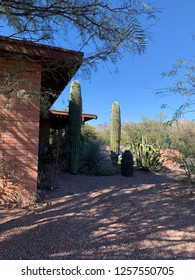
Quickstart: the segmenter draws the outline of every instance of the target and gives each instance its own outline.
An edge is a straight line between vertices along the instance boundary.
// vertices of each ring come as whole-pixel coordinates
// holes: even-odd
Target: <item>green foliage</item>
[[[169,133],[166,133],[165,139],[164,140],[164,144],[165,148],[170,149],[171,145],[171,138]]]
[[[9,74],[1,81],[0,90],[0,96],[5,95],[7,99],[7,102],[5,106],[5,109],[12,109],[13,106],[17,104],[28,104],[28,102],[35,98],[40,100],[40,113],[42,118],[48,118],[49,112],[49,108],[53,105],[54,101],[58,96],[57,92],[51,89],[47,89],[47,90],[42,88],[42,92],[29,92],[22,89],[19,90],[18,87],[19,83],[27,83],[27,79],[14,80],[11,78]],[[13,65],[12,70],[13,71],[19,71],[13,67]]]
[[[164,125],[164,120],[165,116],[162,116],[160,113],[159,119],[150,120],[145,116],[143,116],[141,122],[139,123],[127,122],[123,124],[121,142],[121,144],[125,145],[128,143],[134,143],[132,142],[138,143],[142,141],[142,135],[146,135],[144,136],[147,137],[149,143],[153,144],[155,146],[161,146],[163,149],[164,143],[164,139],[167,132],[167,126]]]
[[[136,158],[136,163],[137,167],[145,171],[159,171],[162,167],[162,162],[160,158],[160,149],[156,149],[153,145],[149,144],[147,140],[148,139],[143,136],[142,137],[142,142],[140,143],[134,143],[131,145],[132,151]]]
[[[85,124],[87,125],[82,125],[81,128],[81,143],[84,144],[88,141],[92,141],[97,139],[97,133],[94,127],[91,125]]]
[[[134,165],[133,158],[133,154],[128,150],[127,150],[123,153],[121,161],[121,167],[122,175],[125,176],[132,177],[133,175],[133,163]]]
[[[113,165],[117,166],[119,152],[120,146],[121,127],[121,123],[120,108],[118,102],[114,102],[112,105],[111,117],[110,130],[110,143],[111,157]]]
[[[79,171],[81,174],[90,175],[99,175],[101,176],[112,175],[116,174],[116,169],[112,164],[105,146],[103,145],[101,141],[97,140],[93,141],[88,141],[83,147],[80,152],[79,167]]]
[[[171,70],[166,72],[162,73],[163,78],[168,78],[174,80],[173,84],[165,88],[161,89],[156,92],[156,94],[163,97],[167,95],[173,94],[180,95],[182,96],[184,101],[182,105],[179,106],[176,110],[173,115],[173,120],[177,120],[189,113],[194,116],[195,112],[195,61],[195,57],[191,57],[193,58],[185,60],[179,59],[173,64],[173,65]],[[168,105],[163,103],[162,108],[164,108],[168,107]]]
[[[70,172],[73,174],[77,174],[78,165],[79,151],[80,141],[81,129],[82,109],[82,101],[80,83],[77,81],[73,81],[71,87],[70,93],[69,108],[69,129],[70,149]]]
[[[149,143],[155,147],[159,147],[163,149],[169,148],[178,150],[187,156],[195,155],[195,124],[193,121],[181,120],[169,122],[163,122],[163,119],[159,120],[148,120],[145,116],[140,123],[132,123],[128,122],[123,124],[122,132],[121,143],[124,147],[128,143],[138,143],[142,141],[142,133],[146,137]]]
[[[165,122],[165,116],[160,113],[159,117],[154,120],[150,120],[146,117],[143,117],[140,123],[127,122],[122,124],[121,139],[121,145],[123,150],[127,146],[131,143],[140,143],[142,140],[142,134],[147,138],[148,142],[156,148],[166,149],[167,148],[179,150],[183,154],[188,157],[189,156],[193,156],[195,159],[195,122],[186,120],[181,120],[170,122]],[[97,132],[98,137],[101,137],[101,139],[106,139],[106,143],[109,143],[108,138],[109,133],[109,129],[105,128],[98,131]]]
[[[47,119],[49,116],[49,108],[53,105],[54,101],[58,96],[58,93],[50,89],[46,90],[43,90],[40,95],[40,113],[42,118]]]
[[[102,128],[104,129],[97,130],[97,137],[102,141],[108,145],[110,144],[110,129],[108,128]]]
[[[47,0],[43,1],[37,0],[25,0],[21,1],[0,1],[0,14],[2,21],[10,27],[11,31],[10,37],[25,39],[30,39],[31,41],[46,42],[54,42],[56,38],[60,37],[64,42],[63,44],[70,46],[76,40],[80,50],[85,52],[85,64],[87,63],[91,66],[95,65],[97,60],[105,60],[109,59],[114,63],[120,59],[124,51],[130,52],[142,52],[145,50],[148,37],[147,30],[155,19],[155,9],[145,4],[141,1],[132,1],[126,0],[122,1],[96,0],[98,1],[84,0]],[[0,28],[5,29],[4,23]]]
[[[172,127],[171,125],[170,133],[172,141],[172,148],[180,151],[180,153],[184,155],[186,157],[191,157],[195,158],[195,123],[185,120],[180,120],[176,122],[172,122]]]

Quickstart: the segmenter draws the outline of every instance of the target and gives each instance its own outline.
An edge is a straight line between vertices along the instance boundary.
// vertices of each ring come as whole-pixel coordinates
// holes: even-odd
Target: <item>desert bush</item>
[[[128,143],[138,143],[142,141],[142,135],[143,135],[148,138],[147,139],[149,143],[156,146],[161,146],[163,149],[164,141],[164,140],[168,131],[167,132],[167,127],[163,124],[164,120],[163,116],[159,115],[159,120],[157,119],[151,120],[146,116],[142,116],[141,122],[140,123],[128,122],[123,123],[122,128],[122,135],[121,142],[124,146]]]
[[[79,173],[87,175],[101,175],[103,176],[108,175],[112,175],[116,174],[116,167],[113,166],[108,153],[107,153],[105,145],[100,141],[98,140],[94,140],[96,141],[89,141],[85,144],[80,152],[79,163]]]
[[[187,157],[183,154],[179,154],[179,155],[173,158],[174,161],[179,164],[181,168],[183,168],[185,172],[185,178],[187,182],[189,187],[189,191],[191,192],[192,184],[195,182],[193,181],[195,178],[195,159],[191,157]]]
[[[21,185],[10,184],[1,189],[0,187],[0,206],[7,208],[20,207],[24,208],[30,206],[35,205],[37,201],[37,198],[35,193],[28,189],[30,188],[26,187],[25,187]]]
[[[97,133],[95,127],[91,126],[93,125],[86,124],[84,125],[82,125],[81,128],[81,143],[84,144],[89,141],[93,141],[97,139]]]

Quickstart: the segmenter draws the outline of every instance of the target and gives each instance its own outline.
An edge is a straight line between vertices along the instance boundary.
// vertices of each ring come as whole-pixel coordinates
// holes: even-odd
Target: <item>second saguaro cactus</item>
[[[117,166],[119,152],[120,146],[121,127],[121,120],[120,111],[120,107],[119,103],[115,101],[112,105],[111,117],[110,128],[110,142],[111,158],[113,165]]]
[[[73,174],[77,174],[78,166],[79,149],[80,145],[81,124],[82,114],[82,102],[81,89],[79,81],[73,81],[71,85],[70,93],[69,106],[69,128],[70,158],[70,172]]]

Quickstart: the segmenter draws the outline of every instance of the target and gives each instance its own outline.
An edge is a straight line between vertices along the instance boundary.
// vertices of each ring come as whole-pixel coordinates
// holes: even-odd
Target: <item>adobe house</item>
[[[38,153],[39,143],[40,109],[40,92],[47,90],[51,90],[57,92],[57,96],[50,101],[53,103],[67,85],[82,63],[83,53],[75,51],[33,43],[28,41],[12,39],[0,36],[0,157],[11,163],[14,168],[19,185],[20,184],[28,187],[31,191],[36,192],[37,186]],[[31,96],[26,102],[20,97],[25,95]]]

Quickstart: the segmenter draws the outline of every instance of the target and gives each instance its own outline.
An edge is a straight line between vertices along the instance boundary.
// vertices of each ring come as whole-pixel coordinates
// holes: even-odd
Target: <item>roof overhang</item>
[[[81,65],[82,63],[82,59],[84,54],[81,52],[74,51],[61,48],[34,43],[30,41],[13,39],[4,36],[0,36],[0,57],[13,58],[11,59],[23,60],[37,63],[41,64],[42,68],[42,78],[41,82],[42,90],[46,89],[50,89],[56,91],[59,95],[63,90],[69,82]]]
[[[51,118],[57,122],[64,121],[62,120],[68,121],[69,117],[69,113],[68,111],[56,110],[50,110],[50,114]],[[91,120],[95,120],[97,119],[97,115],[93,114],[82,113],[82,123],[84,123]]]

